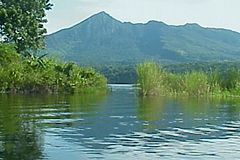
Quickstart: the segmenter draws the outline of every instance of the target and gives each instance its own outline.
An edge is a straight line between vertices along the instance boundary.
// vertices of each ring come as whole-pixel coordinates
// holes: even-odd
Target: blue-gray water
[[[73,160],[92,159],[107,159],[111,160],[120,159],[150,159],[148,160],[158,159],[240,159],[240,99],[230,100],[182,98],[139,98],[133,88],[129,86],[117,86],[111,85],[112,92],[106,95],[68,95],[62,96],[14,96],[0,95],[0,159],[40,159],[63,160],[69,159]]]

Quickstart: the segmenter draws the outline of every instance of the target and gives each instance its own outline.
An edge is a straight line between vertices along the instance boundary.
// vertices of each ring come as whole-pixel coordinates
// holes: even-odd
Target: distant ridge
[[[105,12],[100,12],[69,28],[61,30],[47,36],[46,39],[46,51],[55,56],[57,56],[66,61],[74,61],[80,64],[94,65],[105,64],[113,64],[117,63],[126,64],[130,63],[133,64],[149,59],[166,63],[186,62],[205,61],[231,61],[240,60],[240,33],[225,29],[209,28],[205,28],[195,23],[188,23],[184,25],[175,26],[152,20],[146,23],[139,23],[135,24],[128,22],[122,22],[114,18]]]

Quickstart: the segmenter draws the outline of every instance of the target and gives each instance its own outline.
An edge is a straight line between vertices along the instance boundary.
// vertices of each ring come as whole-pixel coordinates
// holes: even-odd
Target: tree
[[[1,41],[8,43],[15,43],[17,51],[20,53],[23,53],[29,50],[36,50],[44,47],[44,36],[47,32],[43,24],[47,22],[45,18],[46,14],[46,11],[51,9],[52,5],[49,0],[0,0],[0,29]]]

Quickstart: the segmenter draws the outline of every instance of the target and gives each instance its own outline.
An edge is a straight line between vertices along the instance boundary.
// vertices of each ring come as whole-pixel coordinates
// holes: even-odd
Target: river
[[[9,159],[13,160],[26,159],[74,160],[87,159],[98,159],[117,160],[125,159],[129,160],[140,159],[148,160],[159,159],[240,159],[240,99],[228,99],[228,100],[200,98],[168,98],[164,97],[146,98],[139,98],[135,89],[130,85],[109,85],[111,91],[106,95],[48,95],[40,96],[0,95],[0,159]]]

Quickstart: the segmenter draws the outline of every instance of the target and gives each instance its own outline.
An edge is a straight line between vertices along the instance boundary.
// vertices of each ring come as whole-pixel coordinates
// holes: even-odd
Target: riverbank
[[[107,82],[106,78],[102,75],[96,72],[93,68],[81,67],[73,63],[65,63],[59,62],[55,60],[44,57],[30,56],[24,57],[17,53],[13,45],[5,44],[0,44],[0,92],[3,93],[65,93],[88,92],[102,91],[106,91],[107,87]]]
[[[164,71],[159,64],[152,62],[146,62],[141,64],[137,65],[136,70],[138,79],[137,82],[140,88],[139,93],[143,96],[152,96],[159,95],[176,96],[176,95],[197,97],[200,96],[228,97],[240,97],[240,72],[236,69],[232,69],[222,73],[221,71],[217,70],[211,70],[208,72],[198,71],[194,71],[182,73],[178,74]]]

